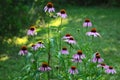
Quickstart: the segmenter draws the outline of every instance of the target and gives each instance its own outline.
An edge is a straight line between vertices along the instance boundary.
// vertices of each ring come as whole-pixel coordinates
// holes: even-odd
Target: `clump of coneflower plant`
[[[59,36],[53,41],[57,41],[57,43],[51,42],[51,39],[53,39],[50,35],[50,33],[51,27],[48,25],[48,29],[46,32],[46,34],[48,34],[43,44],[43,41],[36,42],[36,44],[32,44],[30,48],[26,46],[22,46],[19,52],[19,55],[24,56],[26,56],[27,60],[28,60],[25,67],[23,68],[23,72],[19,78],[22,80],[80,80],[93,80],[97,79],[100,80],[102,79],[102,75],[109,74],[115,74],[116,72],[116,71],[113,67],[106,64],[102,56],[99,52],[92,53],[90,52],[84,53],[86,48],[92,47],[90,46],[84,47],[81,48],[83,49],[77,49],[75,46],[79,46],[81,45],[77,43],[78,41],[74,39],[76,38],[69,33],[63,34],[62,33],[62,22],[63,22],[65,18],[69,17],[66,12],[65,9],[61,9],[60,12],[56,13],[61,19],[61,21],[60,19],[61,24],[58,28],[58,33],[55,34]],[[51,14],[53,12],[55,12],[55,9],[52,2],[48,2],[46,6],[44,8],[45,13],[49,12],[47,13]],[[92,28],[91,31],[86,33],[86,35],[95,37],[99,37],[101,36],[96,30],[96,28]],[[38,36],[40,35],[36,35],[36,28],[31,26],[27,33],[27,35],[34,36],[34,35]],[[84,23],[83,24],[84,27],[91,27],[92,25],[90,19],[86,19]],[[94,52],[94,49],[90,49],[93,50]],[[54,46],[51,45],[54,44]],[[70,47],[67,46],[71,45],[70,46]],[[54,66],[58,65],[57,66],[57,67]],[[70,66],[73,65],[75,66]],[[50,16],[49,18],[51,18]],[[46,23],[48,24],[50,23]],[[84,32],[83,34],[85,34]],[[73,44],[74,46],[72,46]]]

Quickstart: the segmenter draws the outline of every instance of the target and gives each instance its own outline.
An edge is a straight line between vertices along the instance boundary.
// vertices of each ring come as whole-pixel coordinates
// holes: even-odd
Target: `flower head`
[[[78,72],[78,71],[75,66],[73,66],[69,69],[69,73],[72,74],[77,74]]]
[[[109,66],[103,63],[99,64],[98,63],[97,67],[101,67],[105,69],[107,69]]]
[[[72,36],[70,34],[65,34],[67,35],[63,36],[63,39],[68,39]]]
[[[96,30],[96,28],[92,28],[91,31],[86,33],[86,35],[91,36],[97,37],[101,37],[101,36]]]
[[[87,20],[86,18],[83,24],[83,27],[91,27],[92,25],[91,21],[89,21],[91,20],[87,18]]]
[[[23,55],[28,54],[28,51],[26,46],[22,46],[20,52],[19,50],[19,55]]]
[[[36,49],[41,48],[45,48],[45,47],[43,43],[43,42],[40,41],[35,45]]]
[[[111,66],[109,66],[105,71],[105,73],[110,74],[115,74],[116,72],[116,70]]]
[[[85,56],[82,52],[82,50],[78,50],[76,54],[73,55],[73,59],[79,59],[77,60],[81,59],[84,59],[85,57]]]
[[[60,12],[59,12],[56,14],[62,18],[66,18],[67,16],[65,9],[61,9]]]
[[[97,63],[95,62],[101,63],[105,60],[101,58],[99,53],[96,53],[93,58],[92,61],[92,62]]]
[[[32,36],[37,35],[36,28],[33,26],[32,25],[28,31],[27,30],[27,35],[31,35]]]
[[[37,49],[36,44],[32,44],[31,48],[32,46],[32,50],[37,50],[38,48]]]
[[[43,62],[41,67],[40,67],[37,69],[44,72],[45,71],[50,71],[51,69],[48,65],[48,63],[44,62]]]
[[[61,54],[69,54],[69,53],[66,47],[63,47],[61,51]]]
[[[76,44],[76,42],[73,37],[71,37],[68,39],[64,41],[67,42],[69,44]]]
[[[48,2],[46,6],[44,7],[44,11],[47,12],[51,13],[49,12],[55,12],[55,10],[53,6],[53,3],[49,2]]]
[[[65,34],[67,35],[63,36],[63,39],[70,39],[68,38],[73,37],[69,34]]]
[[[97,51],[94,55],[94,57],[98,56],[99,55],[100,57],[100,53],[98,52]]]

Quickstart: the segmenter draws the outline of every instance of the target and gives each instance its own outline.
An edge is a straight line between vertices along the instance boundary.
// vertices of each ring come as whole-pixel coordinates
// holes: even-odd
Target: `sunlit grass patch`
[[[0,61],[5,61],[9,59],[9,56],[5,54],[1,55],[0,56]]]
[[[59,27],[61,23],[61,21],[60,23],[61,18],[57,18],[55,19],[50,22],[50,26],[54,26]],[[69,19],[68,21],[68,19],[63,19],[62,25],[63,23],[63,25],[68,24]]]
[[[21,37],[15,37],[13,40],[14,43],[18,45],[21,45],[27,43],[28,39],[26,35],[25,37],[19,38]]]

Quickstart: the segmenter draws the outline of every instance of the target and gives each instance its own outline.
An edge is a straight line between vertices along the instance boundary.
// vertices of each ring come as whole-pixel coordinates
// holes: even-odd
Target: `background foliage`
[[[13,37],[13,34],[16,35],[16,33],[19,33],[20,28],[26,29],[24,28],[28,26],[29,25],[35,24],[34,23],[36,19],[34,19],[39,17],[37,16],[42,16],[38,18],[41,20],[41,17],[45,15],[42,13],[43,5],[47,3],[49,1],[51,1],[49,0],[28,0],[30,1],[26,0],[0,0],[0,23],[1,21],[0,26],[1,26],[0,33],[2,35],[12,35]],[[55,7],[59,8],[59,7],[67,5],[65,4],[69,5],[86,6],[106,6],[111,7],[115,6],[113,7],[119,6],[120,8],[120,0],[86,0],[88,1],[84,0],[73,0],[75,1],[71,0],[51,0],[52,1],[54,4],[55,2]],[[15,31],[16,32],[11,32],[11,31]],[[35,9],[34,10],[34,11],[31,10]],[[11,34],[6,34],[9,33]]]

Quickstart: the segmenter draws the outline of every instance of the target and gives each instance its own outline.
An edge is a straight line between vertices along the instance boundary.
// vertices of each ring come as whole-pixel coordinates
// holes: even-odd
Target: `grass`
[[[82,24],[85,18],[90,18],[93,24],[93,27],[97,28],[97,30],[101,35],[103,37],[99,38],[96,38],[92,44],[90,48],[93,49],[93,52],[99,51],[107,64],[112,66],[116,69],[117,73],[118,74],[112,75],[107,75],[103,76],[104,79],[102,80],[118,80],[120,77],[119,78],[120,70],[120,66],[119,62],[120,62],[119,58],[120,54],[119,55],[120,49],[120,39],[119,35],[120,33],[119,29],[120,22],[119,24],[120,18],[120,10],[117,8],[109,8],[91,7],[88,8],[84,7],[70,7],[66,8],[68,16],[69,17],[65,20],[62,21],[65,22],[62,27],[62,36],[63,36],[67,33],[69,33],[73,35],[78,42],[78,43],[80,47],[76,47],[76,49],[82,48],[83,52],[86,52],[86,50],[85,48],[90,41],[90,37],[89,37],[85,35],[86,31],[89,31],[91,28],[86,29],[82,27]],[[39,33],[37,34],[41,36],[37,37],[36,36],[36,41],[35,40],[24,42],[25,41],[19,43],[21,44],[16,43],[16,41],[18,38],[25,39],[21,37],[16,37],[16,39],[13,35],[13,38],[5,38],[3,42],[2,41],[0,56],[0,80],[11,80],[15,77],[18,76],[20,71],[25,64],[24,63],[25,60],[24,57],[19,56],[18,53],[19,50],[21,45],[27,44],[28,46],[31,42],[35,42],[37,41],[44,38],[44,40],[46,35],[45,33],[46,29],[44,28],[39,28]],[[55,30],[56,28],[59,24],[59,21],[58,23],[56,18],[55,20],[56,23],[55,24],[52,20],[51,23],[51,34],[54,38],[53,39],[59,35],[54,35],[56,34]],[[26,30],[24,30],[23,33],[26,34]],[[27,36],[22,34],[24,38],[25,37]],[[87,52],[88,53],[89,53],[89,49]],[[63,44],[62,44],[63,46],[65,45]]]

